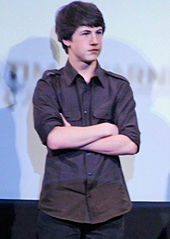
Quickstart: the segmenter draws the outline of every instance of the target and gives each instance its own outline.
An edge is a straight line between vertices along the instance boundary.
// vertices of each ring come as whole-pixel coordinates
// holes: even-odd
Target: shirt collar
[[[99,81],[100,82],[102,87],[106,86],[105,85],[106,80],[106,76],[105,72],[101,67],[99,63],[97,61],[97,67],[96,65],[95,73],[93,77],[96,77]]]
[[[78,73],[72,66],[68,60],[67,62],[64,68],[63,67],[64,73],[63,71],[65,82],[66,80],[67,85],[71,85],[75,79],[78,74]]]
[[[68,85],[71,85],[79,74],[78,73],[72,66],[68,60],[64,68],[63,67],[64,71],[65,72],[63,72],[65,80]],[[98,79],[102,87],[106,86],[105,85],[105,76],[106,78],[105,72],[100,66],[100,65],[97,61],[97,67],[96,65],[95,73],[93,77],[94,78]]]

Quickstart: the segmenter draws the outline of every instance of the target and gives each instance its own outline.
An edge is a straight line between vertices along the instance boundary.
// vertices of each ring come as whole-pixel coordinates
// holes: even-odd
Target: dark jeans
[[[124,237],[123,233],[124,229],[124,221],[122,216],[120,217],[115,218],[103,223],[93,224],[85,224],[62,220],[54,218],[40,211],[38,219],[38,239],[123,239]]]

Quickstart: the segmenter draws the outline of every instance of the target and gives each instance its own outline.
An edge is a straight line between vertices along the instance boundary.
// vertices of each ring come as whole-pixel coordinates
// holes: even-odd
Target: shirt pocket
[[[68,122],[73,126],[81,126],[81,114],[79,109],[63,109],[63,115]]]
[[[102,107],[102,106],[99,107],[93,111],[93,116],[95,123],[94,121],[95,125],[97,123],[109,122],[111,123],[113,121],[112,112],[111,106],[107,107],[105,106]]]

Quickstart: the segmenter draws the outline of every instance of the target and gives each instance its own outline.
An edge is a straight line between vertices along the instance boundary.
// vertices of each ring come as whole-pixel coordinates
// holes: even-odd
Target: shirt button
[[[84,114],[87,114],[87,110],[84,110]]]
[[[88,172],[88,176],[92,176],[92,172]]]

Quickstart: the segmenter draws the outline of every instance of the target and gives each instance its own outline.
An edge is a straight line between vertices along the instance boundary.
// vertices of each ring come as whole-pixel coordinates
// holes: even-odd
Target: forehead
[[[76,30],[77,32],[86,31],[94,31],[103,30],[101,26],[96,27],[84,26],[79,26]]]

